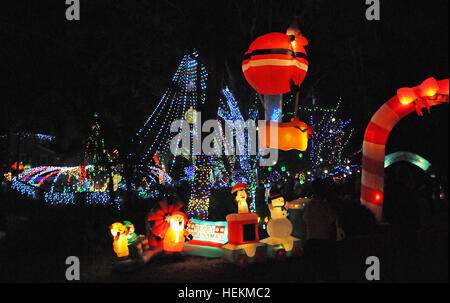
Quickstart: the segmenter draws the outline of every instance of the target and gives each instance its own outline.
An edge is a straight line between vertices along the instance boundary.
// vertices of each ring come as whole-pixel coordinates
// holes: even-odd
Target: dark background
[[[308,40],[309,71],[301,88],[301,105],[310,105],[313,93],[319,106],[334,106],[338,98],[342,98],[342,118],[351,118],[355,131],[348,150],[352,152],[361,148],[365,128],[371,117],[382,104],[394,95],[399,87],[419,85],[427,77],[433,76],[438,80],[448,77],[448,1],[381,1],[381,21],[367,21],[365,17],[365,0],[329,1],[322,0],[298,1],[181,1],[81,0],[81,21],[65,20],[66,1],[9,0],[2,3],[0,11],[0,134],[20,132],[41,133],[57,136],[56,152],[67,156],[82,154],[95,110],[100,113],[105,142],[125,155],[130,151],[132,137],[151,113],[167,87],[183,55],[196,47],[209,72],[207,108],[201,109],[212,115],[217,112],[217,95],[225,83],[232,88],[244,113],[254,98],[254,92],[245,80],[241,68],[242,55],[257,36],[270,32],[284,32],[296,14],[299,18],[300,28]],[[124,281],[123,275],[111,277],[109,270],[114,256],[107,226],[116,220],[127,218],[133,221],[140,232],[148,207],[137,204],[119,214],[103,209],[54,208],[14,196],[8,202],[21,211],[20,216],[9,215],[6,221],[8,239],[0,249],[0,281],[64,281],[65,259],[67,255],[80,255],[87,281]],[[302,280],[301,260],[285,264],[271,263],[271,269],[279,270],[276,278],[264,267],[230,271],[220,260],[201,260],[185,262],[162,261],[146,268],[141,274],[126,276],[127,281],[191,282],[196,281],[278,281],[293,282]],[[393,130],[388,141],[386,153],[403,150],[417,153],[429,160],[440,174],[448,177],[448,104],[431,108],[432,114],[419,117],[414,113],[406,117]],[[417,281],[448,281],[448,213],[441,228],[426,228],[422,234],[423,254],[418,265]],[[342,281],[364,281],[364,262],[358,257],[370,255],[389,256],[393,249],[389,241],[373,241],[371,246],[354,240],[343,251],[346,274]],[[8,168],[14,161],[14,155],[2,152],[1,160]],[[395,262],[387,260],[382,262],[389,273]],[[382,281],[396,281],[393,274]]]
[[[309,71],[301,88],[301,105],[310,105],[313,92],[319,106],[333,106],[340,96],[343,101],[342,118],[351,118],[355,132],[349,146],[349,153],[358,150],[361,146],[365,128],[374,112],[401,87],[418,85],[430,75],[439,80],[448,77],[448,1],[381,1],[381,21],[367,21],[365,17],[366,4],[364,0],[341,1],[157,1],[81,0],[81,20],[68,22],[65,18],[66,1],[36,1],[16,0],[3,4],[0,20],[0,70],[2,74],[0,133],[24,131],[57,135],[56,151],[62,154],[74,154],[82,152],[94,111],[100,111],[106,143],[113,147],[118,147],[122,154],[128,154],[132,137],[150,114],[161,97],[183,55],[194,47],[198,49],[202,60],[209,71],[207,112],[215,114],[217,107],[217,93],[227,83],[236,95],[243,112],[254,98],[254,92],[245,80],[241,68],[241,59],[251,42],[260,35],[273,31],[284,32],[294,17],[298,15],[300,28],[308,40]],[[432,115],[421,117],[413,114],[404,119],[392,132],[386,152],[405,150],[417,153],[428,159],[448,176],[448,105],[432,108]]]

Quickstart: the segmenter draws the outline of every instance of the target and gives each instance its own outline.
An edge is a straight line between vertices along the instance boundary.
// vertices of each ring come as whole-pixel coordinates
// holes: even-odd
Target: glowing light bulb
[[[408,87],[404,87],[397,90],[397,96],[400,102],[400,103],[405,105],[409,104],[415,100],[417,99],[417,97],[413,89]]]

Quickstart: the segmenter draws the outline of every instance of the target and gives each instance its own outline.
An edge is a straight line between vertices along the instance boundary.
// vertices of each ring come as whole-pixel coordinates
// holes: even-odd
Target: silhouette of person
[[[383,212],[384,217],[391,225],[394,259],[394,275],[396,280],[403,282],[416,278],[417,273],[415,270],[419,264],[414,261],[417,259],[418,245],[418,231],[420,228],[420,216],[415,191],[416,185],[407,166],[400,164],[395,171],[393,181],[386,184],[385,196],[384,197],[385,202]]]
[[[322,179],[317,179],[312,182],[313,197],[306,207],[303,216],[306,227],[307,239],[307,248],[308,248],[316,281],[323,281],[331,279],[336,263],[335,241],[336,237],[336,212],[326,197],[331,195],[327,192],[327,187]]]

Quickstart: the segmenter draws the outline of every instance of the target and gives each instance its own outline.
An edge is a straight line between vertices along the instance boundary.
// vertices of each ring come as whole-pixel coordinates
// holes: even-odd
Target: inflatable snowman
[[[293,229],[292,224],[287,217],[287,212],[286,203],[283,196],[279,194],[271,195],[268,206],[271,214],[271,218],[267,225],[267,232],[269,237],[260,241],[272,246],[281,244],[284,250],[288,252],[292,250],[294,246],[294,242],[300,240],[290,235]]]

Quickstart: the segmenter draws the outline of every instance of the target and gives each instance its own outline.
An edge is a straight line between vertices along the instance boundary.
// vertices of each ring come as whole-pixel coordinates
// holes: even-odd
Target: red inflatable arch
[[[406,87],[397,90],[397,94],[385,103],[372,117],[367,127],[365,132],[362,150],[363,150],[361,184],[361,203],[370,209],[376,217],[377,221],[381,221],[383,200],[384,176],[385,145],[387,141],[389,134],[393,127],[404,117],[416,110],[419,115],[423,115],[421,110],[425,107],[429,110],[430,106],[442,104],[449,101],[449,79],[437,81],[433,78],[427,78],[421,85],[412,88]]]

